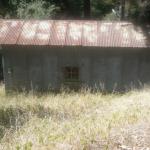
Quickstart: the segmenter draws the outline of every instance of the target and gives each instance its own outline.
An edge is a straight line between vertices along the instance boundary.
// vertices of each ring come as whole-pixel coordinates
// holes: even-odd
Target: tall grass
[[[9,150],[44,150],[59,149],[66,150],[71,149],[75,150],[86,149],[92,149],[92,147],[97,147],[100,149],[111,149],[116,146],[116,142],[113,138],[112,131],[115,129],[119,130],[123,127],[136,124],[139,122],[149,122],[150,116],[150,89],[144,89],[140,91],[132,91],[125,94],[110,94],[104,95],[98,92],[96,93],[92,93],[88,91],[84,91],[76,93],[74,92],[69,93],[63,92],[56,94],[51,93],[39,96],[31,94],[26,95],[24,94],[20,94],[8,96],[5,95],[4,89],[1,85],[0,92],[0,149]],[[129,144],[133,146],[133,142]]]

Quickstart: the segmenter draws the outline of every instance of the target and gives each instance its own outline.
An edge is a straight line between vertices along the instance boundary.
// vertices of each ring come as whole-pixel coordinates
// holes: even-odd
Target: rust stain
[[[18,39],[20,34],[22,30],[22,27],[24,22],[22,21],[15,21],[11,22],[9,30],[10,31],[6,34],[4,43],[9,45],[16,44],[17,44],[17,39]]]
[[[0,22],[0,44],[7,45],[32,45],[67,46],[83,46],[87,47],[91,46],[100,47],[150,47],[147,43],[146,38],[141,28],[136,28],[132,23],[128,22],[108,22],[94,21],[64,20],[56,20],[58,21],[50,20],[42,20],[44,21],[36,20],[5,20],[1,19]]]

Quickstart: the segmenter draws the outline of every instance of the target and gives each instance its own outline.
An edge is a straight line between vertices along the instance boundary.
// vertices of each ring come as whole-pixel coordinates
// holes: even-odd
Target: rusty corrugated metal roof
[[[111,47],[150,47],[150,42],[144,33],[142,29],[129,22],[110,22],[92,21],[62,20],[46,20],[42,21],[38,20],[0,20],[0,44],[5,45],[37,45],[70,46],[80,46]]]

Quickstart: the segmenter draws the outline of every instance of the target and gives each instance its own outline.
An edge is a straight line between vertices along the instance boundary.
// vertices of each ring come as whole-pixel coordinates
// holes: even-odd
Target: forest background
[[[127,20],[144,23],[150,22],[150,1],[148,0],[0,0],[0,18],[4,18],[11,19],[9,18],[18,19],[82,19],[103,20]]]

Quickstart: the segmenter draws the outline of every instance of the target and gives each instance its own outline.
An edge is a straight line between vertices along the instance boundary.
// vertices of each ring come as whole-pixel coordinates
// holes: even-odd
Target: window
[[[64,70],[64,77],[65,81],[78,81],[79,79],[79,68],[77,67],[65,67]]]

